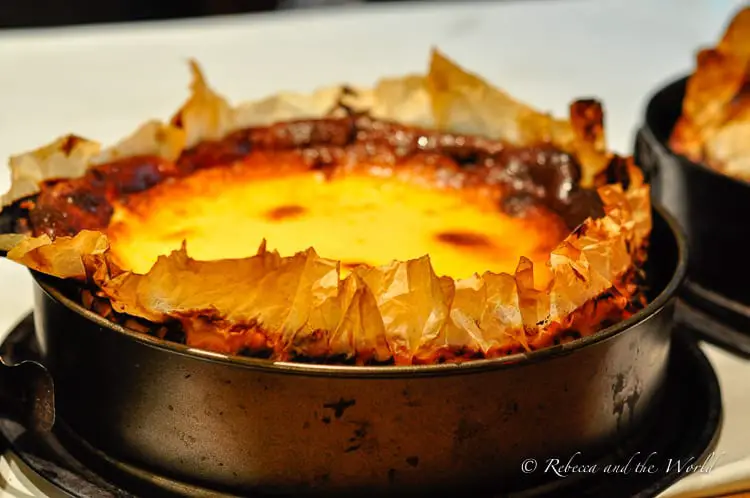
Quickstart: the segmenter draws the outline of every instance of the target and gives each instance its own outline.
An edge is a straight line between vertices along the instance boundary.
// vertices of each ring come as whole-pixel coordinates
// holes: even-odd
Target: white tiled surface
[[[606,102],[608,141],[618,151],[628,151],[647,96],[660,84],[690,69],[695,47],[716,40],[731,12],[743,2],[727,0],[559,0],[543,1],[387,5],[363,10],[357,7],[327,12],[248,17],[99,28],[70,29],[0,33],[0,157],[27,150],[71,131],[109,144],[149,117],[167,118],[185,98],[188,76],[185,59],[195,56],[204,66],[213,85],[234,100],[261,96],[281,89],[304,90],[335,82],[370,83],[385,74],[401,74],[425,68],[429,48],[435,45],[467,67],[487,77],[519,98],[561,114],[574,96],[595,96]],[[750,477],[750,425],[750,391],[743,384],[750,375],[750,365],[711,347],[704,348],[719,373],[727,412],[716,468],[711,473],[689,477],[669,492],[669,496],[707,496],[724,486],[723,493]],[[0,259],[0,331],[8,330],[31,306],[31,282],[25,270]],[[23,489],[33,487],[27,478],[8,477],[15,463],[0,460],[0,497],[29,496]],[[8,176],[0,174],[0,192],[8,188]]]

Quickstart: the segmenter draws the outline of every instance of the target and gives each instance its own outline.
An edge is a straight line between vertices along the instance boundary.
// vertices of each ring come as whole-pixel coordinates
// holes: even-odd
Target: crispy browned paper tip
[[[750,62],[750,8],[743,8],[734,16],[716,47],[699,50],[696,59],[696,68],[688,80],[681,114],[673,130],[669,143],[673,150],[695,162],[703,162],[730,175],[750,179],[750,145],[746,139],[750,130],[750,95],[747,84],[748,66]]]
[[[516,100],[476,75],[466,71],[435,48],[432,52],[428,72],[425,76],[412,75],[401,78],[388,78],[381,81],[371,90],[355,89],[354,94],[345,96],[342,101],[351,109],[365,111],[380,119],[396,121],[411,125],[497,139],[519,146],[530,146],[542,143],[551,143],[577,156],[582,167],[583,177],[580,184],[592,187],[594,177],[605,169],[612,155],[606,150],[604,134],[602,105],[598,102],[589,98],[571,103],[569,119],[557,119]]]
[[[9,160],[9,166],[11,173],[11,186],[9,191],[2,196],[2,207],[7,206],[18,200],[38,192],[40,184],[49,179],[62,178],[73,178],[83,176],[91,160],[100,153],[100,144],[72,135],[68,135],[60,138],[49,144],[27,153],[11,156]]]
[[[638,168],[628,163],[628,190],[615,183],[598,188],[606,216],[586,221],[549,254],[552,278],[546,288],[534,288],[534,264],[522,257],[514,275],[486,273],[462,280],[436,276],[428,257],[377,267],[357,266],[342,280],[339,262],[320,257],[312,248],[287,258],[262,246],[254,257],[201,262],[188,257],[188,246],[159,258],[149,272],[140,275],[116,266],[104,233],[83,231],[73,237],[50,238],[0,234],[0,247],[10,247],[9,258],[35,270],[58,277],[81,280],[97,286],[99,296],[107,299],[114,311],[156,324],[181,323],[190,346],[228,353],[271,350],[275,359],[332,356],[354,358],[359,362],[394,360],[401,364],[429,362],[456,350],[486,356],[547,344],[560,329],[571,324],[571,316],[604,293],[617,288],[642,261],[644,244],[651,230],[650,194]],[[57,177],[79,177],[91,165],[108,158],[154,153],[170,160],[198,141],[218,139],[235,129],[293,119],[318,118],[337,112],[338,104],[385,119],[487,136],[521,145],[551,142],[579,157],[588,183],[603,170],[611,156],[605,149],[602,108],[596,101],[582,100],[571,105],[569,120],[557,120],[516,101],[434,50],[428,75],[384,79],[372,89],[322,89],[310,95],[283,94],[234,107],[210,88],[195,62],[190,62],[193,75],[192,94],[169,124],[149,122],[114,147],[101,152],[98,144],[88,141],[61,142],[14,158],[19,185],[7,198],[30,194],[50,170]],[[611,306],[622,308],[614,298]]]
[[[590,99],[577,101],[571,104],[569,120],[558,119],[515,100],[479,77],[466,71],[438,51],[433,49],[426,85],[431,98],[432,114],[438,128],[499,139],[520,146],[529,146],[541,143],[551,143],[577,156],[582,167],[583,177],[580,183],[584,186],[592,186],[594,177],[605,168],[611,155],[606,151],[603,124],[603,111],[600,103]]]

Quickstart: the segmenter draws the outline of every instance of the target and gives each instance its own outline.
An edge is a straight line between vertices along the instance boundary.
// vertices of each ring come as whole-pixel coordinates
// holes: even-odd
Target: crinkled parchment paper
[[[252,258],[200,262],[189,257],[187,247],[161,257],[147,274],[136,274],[119,267],[111,260],[106,234],[85,230],[72,237],[32,237],[18,234],[0,235],[0,246],[9,249],[8,258],[46,274],[95,284],[99,295],[108,299],[114,310],[158,324],[180,321],[191,346],[232,353],[258,344],[259,338],[281,358],[295,353],[310,356],[343,355],[367,361],[395,358],[398,363],[412,363],[446,350],[468,350],[488,355],[520,345],[526,347],[558,329],[576,309],[617,285],[637,263],[651,228],[649,193],[639,170],[630,164],[628,189],[617,183],[597,187],[605,208],[605,217],[587,220],[549,255],[552,279],[546,288],[534,289],[533,264],[522,257],[514,275],[487,273],[459,281],[435,275],[428,256],[378,267],[359,266],[342,279],[338,262],[318,256],[313,248],[286,258],[263,245]],[[2,199],[5,205],[37,192],[44,179],[79,177],[92,166],[128,156],[157,155],[172,161],[185,149],[205,140],[216,140],[237,129],[299,119],[318,118],[354,110],[382,119],[426,128],[480,135],[521,146],[549,142],[576,156],[583,167],[583,184],[590,187],[612,158],[605,147],[601,106],[590,100],[573,102],[568,119],[556,119],[515,100],[434,50],[427,74],[384,79],[370,89],[337,86],[306,95],[283,93],[262,100],[234,106],[210,88],[196,63],[192,62],[191,95],[169,124],[151,121],[111,148],[80,138],[65,137],[48,146],[11,158],[12,188]]]

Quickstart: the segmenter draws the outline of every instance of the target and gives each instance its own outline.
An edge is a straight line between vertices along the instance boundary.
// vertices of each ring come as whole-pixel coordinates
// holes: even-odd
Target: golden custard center
[[[286,257],[313,246],[319,256],[342,261],[342,274],[356,264],[383,265],[395,260],[404,261],[428,255],[436,273],[457,279],[488,271],[513,273],[522,255],[531,259],[542,274],[550,252],[567,234],[556,215],[536,213],[525,217],[512,217],[499,210],[497,198],[488,200],[463,190],[431,186],[419,181],[406,181],[390,176],[351,173],[328,179],[319,171],[249,176],[238,168],[228,167],[203,170],[185,178],[169,181],[117,203],[107,232],[116,261],[124,268],[139,273],[147,273],[158,257],[177,249],[186,241],[189,255],[197,261],[247,257],[255,254],[264,238],[268,247]]]

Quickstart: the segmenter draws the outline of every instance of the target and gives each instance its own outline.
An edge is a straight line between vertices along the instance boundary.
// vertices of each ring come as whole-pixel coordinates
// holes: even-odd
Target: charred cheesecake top
[[[630,315],[642,301],[637,279],[651,226],[648,188],[630,161],[605,151],[600,103],[589,99],[573,102],[569,120],[557,120],[516,101],[434,51],[428,75],[381,80],[373,90],[339,86],[308,95],[284,94],[234,107],[210,88],[194,62],[192,95],[169,123],[149,122],[109,150],[81,137],[67,136],[46,147],[12,158],[13,185],[3,202],[19,212],[17,234],[1,236],[10,258],[52,276],[80,280],[113,310],[110,318],[134,317],[153,331],[178,326],[191,346],[226,353],[258,354],[277,359],[344,359],[360,363],[378,362],[419,363],[501,355],[550,345],[567,333],[584,336]]]

